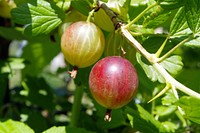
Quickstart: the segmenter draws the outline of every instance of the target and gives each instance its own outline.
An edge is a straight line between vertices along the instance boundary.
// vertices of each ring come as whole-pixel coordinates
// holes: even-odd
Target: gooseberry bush
[[[199,80],[200,70],[200,0],[0,0],[0,122],[0,132],[5,133],[29,133],[40,132],[47,133],[51,132],[68,133],[125,133],[134,132],[155,133],[159,132],[166,133],[200,132],[200,84]]]

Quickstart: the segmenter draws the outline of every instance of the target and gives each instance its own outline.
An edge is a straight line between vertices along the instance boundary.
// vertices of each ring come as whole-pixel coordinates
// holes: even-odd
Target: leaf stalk
[[[161,62],[165,59],[178,48],[182,45],[194,38],[194,36],[192,35],[190,36],[179,43],[174,47],[170,50],[164,55],[162,57],[158,58],[158,62]]]
[[[127,28],[127,29],[132,25],[137,22],[140,18],[142,18],[147,11],[154,7],[158,5],[158,2],[155,3],[149,6],[144,10],[134,19],[123,28]]]

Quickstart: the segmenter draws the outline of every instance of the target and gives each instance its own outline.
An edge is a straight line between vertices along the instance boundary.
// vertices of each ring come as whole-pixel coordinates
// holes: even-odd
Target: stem
[[[156,53],[156,57],[158,58],[162,52],[170,36],[171,35],[167,36],[167,37],[161,46]]]
[[[81,104],[83,93],[84,92],[82,86],[78,86],[77,84],[74,97],[74,102],[72,106],[72,110],[71,121],[70,126],[77,127],[79,119],[81,107]]]
[[[164,59],[170,54],[177,48],[186,42],[193,38],[194,35],[193,35],[179,43],[179,44],[172,49],[166,54],[160,58],[158,58],[157,59],[156,54],[150,54],[150,53],[146,51],[146,49],[142,47],[142,46],[130,33],[127,29],[128,28],[137,21],[150,9],[157,5],[158,5],[158,1],[157,3],[153,4],[148,7],[138,16],[128,24],[126,25],[121,25],[120,23],[120,28],[123,36],[127,37],[126,38],[134,48],[144,56],[163,77],[165,78],[166,82],[167,83],[168,83],[175,86],[176,88],[185,93],[189,95],[198,99],[200,99],[200,94],[196,92],[185,86],[173,78],[158,62],[163,60]],[[108,10],[110,9],[104,4],[100,4],[102,9],[104,9],[107,15],[110,17],[114,24],[118,24],[119,22],[120,21],[116,21],[117,23],[114,22],[112,17],[114,17],[110,15],[113,14],[112,10]],[[115,16],[114,18],[116,20],[117,20]],[[104,5],[106,6],[101,6]],[[109,14],[110,13],[112,14]]]
[[[121,27],[122,35],[126,37],[132,45],[132,46],[136,48],[136,50],[140,52],[150,63],[152,63],[155,61],[152,59],[157,59],[153,56],[156,56],[154,54],[150,54],[150,53],[145,50],[147,49],[144,49],[140,43],[133,37],[127,29],[126,30],[124,26]]]
[[[181,113],[177,110],[176,112],[175,112],[180,121],[183,123],[183,127],[187,127],[188,123],[187,125],[187,122]]]
[[[113,23],[116,30],[117,29],[121,26],[121,23],[122,25],[121,20],[118,19],[116,14],[108,7],[107,6],[105,3],[99,1],[99,3],[98,3],[100,8],[102,8],[109,17]]]
[[[160,64],[156,63],[154,63],[153,66],[156,70],[158,70],[159,73],[165,78],[166,82],[171,84],[172,85],[173,85],[178,89],[186,94],[188,94],[188,95],[198,99],[200,99],[200,94],[196,92],[185,86],[173,78]]]
[[[164,55],[162,57],[158,58],[158,62],[161,62],[166,58],[179,47],[188,41],[189,41],[195,36],[192,35],[190,36],[179,43],[169,51]]]
[[[129,40],[133,47],[135,47],[137,51],[139,51],[153,66],[165,79],[167,81],[165,82],[175,86],[178,89],[186,94],[187,94],[198,99],[200,99],[200,94],[196,92],[185,86],[173,78],[158,62],[157,64],[158,58],[154,55],[156,54],[151,54],[146,51],[146,49],[144,49],[140,43],[131,35],[127,29],[124,29],[123,25],[121,28],[121,30],[123,35]]]
[[[141,18],[142,18],[147,11],[152,8],[158,5],[158,3],[155,3],[149,6],[138,15],[138,16],[125,26],[125,28],[128,28],[136,22]]]
[[[93,16],[95,9],[94,9],[90,11],[88,16],[86,22],[90,22],[91,20],[92,15]]]

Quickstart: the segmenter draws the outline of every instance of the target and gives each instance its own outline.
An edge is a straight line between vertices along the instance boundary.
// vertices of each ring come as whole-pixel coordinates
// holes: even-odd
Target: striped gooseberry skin
[[[82,68],[87,67],[95,63],[101,56],[104,50],[105,41],[103,32],[94,24],[91,22],[79,21],[70,25],[64,32],[61,38],[61,50],[64,55],[65,58],[70,64],[79,68]]]
[[[135,69],[133,65],[126,59],[119,56],[108,56],[98,61],[93,67],[90,73],[89,80],[89,87],[92,95],[97,102],[108,109],[116,109],[121,107],[125,105],[130,102],[135,94],[138,87],[138,77]]]

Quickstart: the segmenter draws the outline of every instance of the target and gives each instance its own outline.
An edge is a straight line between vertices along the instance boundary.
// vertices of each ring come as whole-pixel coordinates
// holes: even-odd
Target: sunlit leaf
[[[184,4],[186,0],[163,0],[160,4],[162,8],[170,10],[173,10],[178,8],[184,5]]]
[[[179,101],[176,104],[182,108],[185,113],[185,115],[184,116],[192,121],[197,123],[200,124],[200,114],[199,116],[200,112],[200,99],[198,99],[191,97],[183,96],[185,97],[181,97]]]
[[[18,121],[14,121],[10,119],[11,120],[8,120],[4,122],[0,122],[0,131],[3,133],[34,133],[34,131],[29,127],[23,123]]]
[[[166,122],[162,122],[162,125],[170,132],[175,132],[176,130],[177,128],[178,130],[178,125],[174,123],[169,121],[164,121]]]
[[[66,127],[62,126],[58,127],[54,126],[48,129],[41,133],[66,133]]]
[[[25,59],[21,58],[8,58],[7,60],[1,61],[0,62],[0,72],[3,73],[12,73],[12,71],[17,69],[21,69],[25,68]]]
[[[64,14],[63,10],[58,7],[53,3],[50,3],[46,1],[42,0],[38,0],[36,1],[31,1],[27,3],[20,4],[17,8],[13,9],[11,13],[12,13],[13,20],[17,23],[22,24],[26,24],[25,29],[25,33],[29,34],[27,35],[31,35],[35,36],[41,34],[48,34],[60,24],[64,18]]]
[[[174,56],[170,56],[170,57],[165,59],[165,60],[160,63],[163,67],[164,68],[171,74],[173,75],[177,75],[180,71],[180,69],[181,71],[183,66],[182,59],[181,57],[177,55],[172,55]]]

